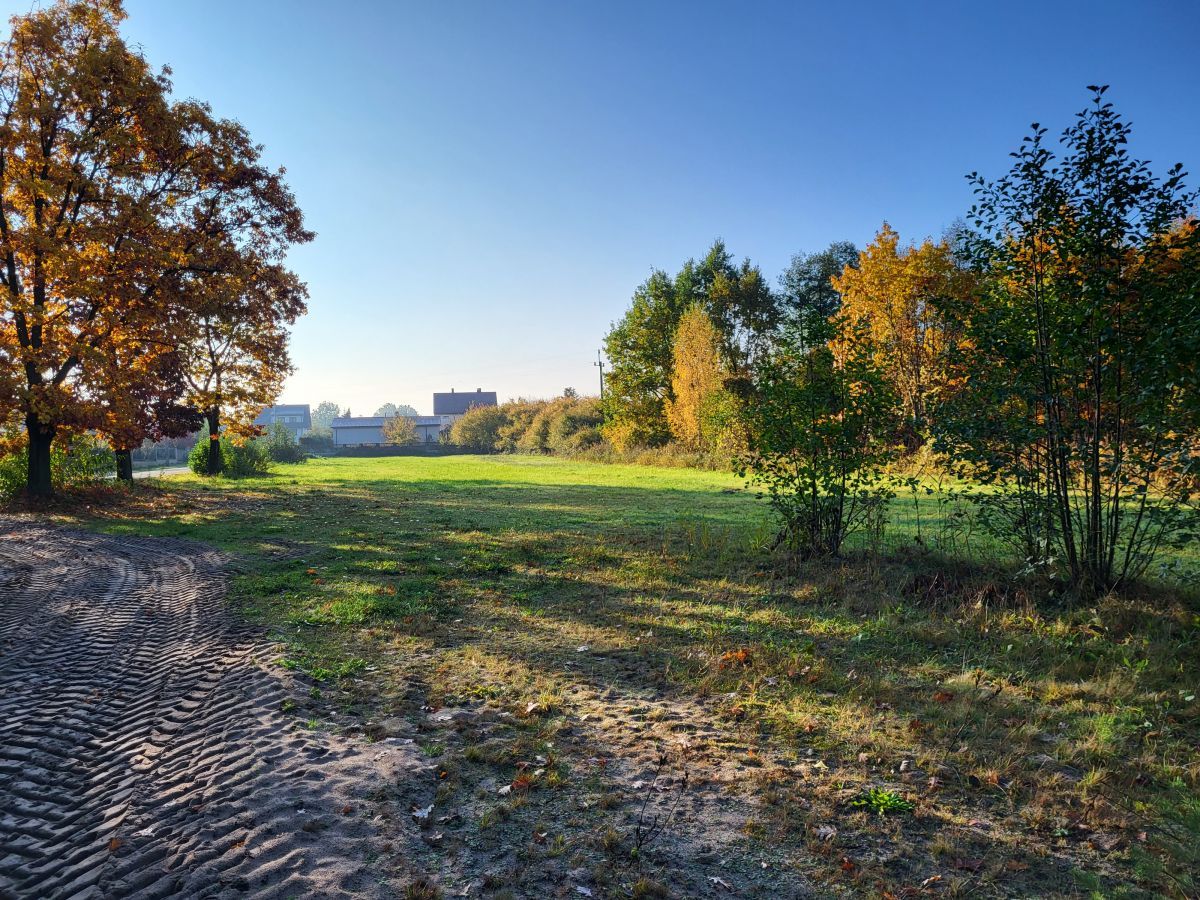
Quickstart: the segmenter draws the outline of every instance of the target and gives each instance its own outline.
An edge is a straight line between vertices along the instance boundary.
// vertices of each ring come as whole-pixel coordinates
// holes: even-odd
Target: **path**
[[[398,741],[384,749],[308,732],[281,711],[288,691],[271,667],[272,648],[224,613],[224,589],[217,552],[184,542],[94,535],[48,528],[26,520],[0,518],[0,897],[394,897],[386,878],[371,868],[389,811],[367,798],[421,768],[417,750]]]
[[[153,467],[134,470],[134,479],[140,479],[162,477],[179,474],[184,474],[190,471],[188,465],[174,465],[170,466]]]

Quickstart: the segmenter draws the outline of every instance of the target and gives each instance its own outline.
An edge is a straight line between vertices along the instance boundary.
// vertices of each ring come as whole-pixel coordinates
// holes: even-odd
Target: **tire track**
[[[380,897],[394,896],[387,877],[372,868],[381,825],[392,813],[365,798],[427,768],[411,746],[366,747],[297,729],[280,711],[288,689],[270,669],[274,649],[255,631],[237,624],[225,613],[221,555],[184,541],[100,536],[42,526],[26,520],[0,519],[0,897]]]

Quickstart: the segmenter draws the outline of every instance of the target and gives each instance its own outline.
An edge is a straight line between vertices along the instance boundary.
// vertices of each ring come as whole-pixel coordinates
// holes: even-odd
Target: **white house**
[[[275,424],[282,424],[290,430],[296,440],[308,434],[312,427],[310,407],[308,404],[294,404],[290,405],[278,405],[265,408],[254,421],[255,425],[266,429]]]

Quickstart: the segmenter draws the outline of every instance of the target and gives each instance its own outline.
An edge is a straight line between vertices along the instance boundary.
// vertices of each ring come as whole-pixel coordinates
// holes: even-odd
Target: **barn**
[[[333,419],[331,427],[335,447],[370,446],[380,446],[388,444],[384,428],[390,417],[371,416],[367,417],[341,417]],[[452,416],[407,416],[413,422],[420,443],[435,443],[439,441],[443,431],[451,426]]]

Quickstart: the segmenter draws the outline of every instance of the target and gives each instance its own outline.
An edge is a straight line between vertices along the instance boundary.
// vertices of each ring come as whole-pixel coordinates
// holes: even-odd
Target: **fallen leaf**
[[[854,862],[848,857],[843,856],[841,860],[841,868],[844,873],[849,873],[855,870],[856,866]]]
[[[722,887],[729,891],[733,890],[731,884],[720,877],[716,876],[708,876],[708,880],[715,885]]]
[[[108,848],[110,852],[114,852],[122,846],[123,842],[119,837],[114,837],[109,840]]]
[[[430,815],[433,809],[433,805],[431,804],[425,807],[416,809],[412,812],[413,819],[420,823],[427,822]]]
[[[940,703],[948,703],[954,699],[954,695],[950,692],[938,690],[940,691],[935,692],[933,696],[934,701]]]

